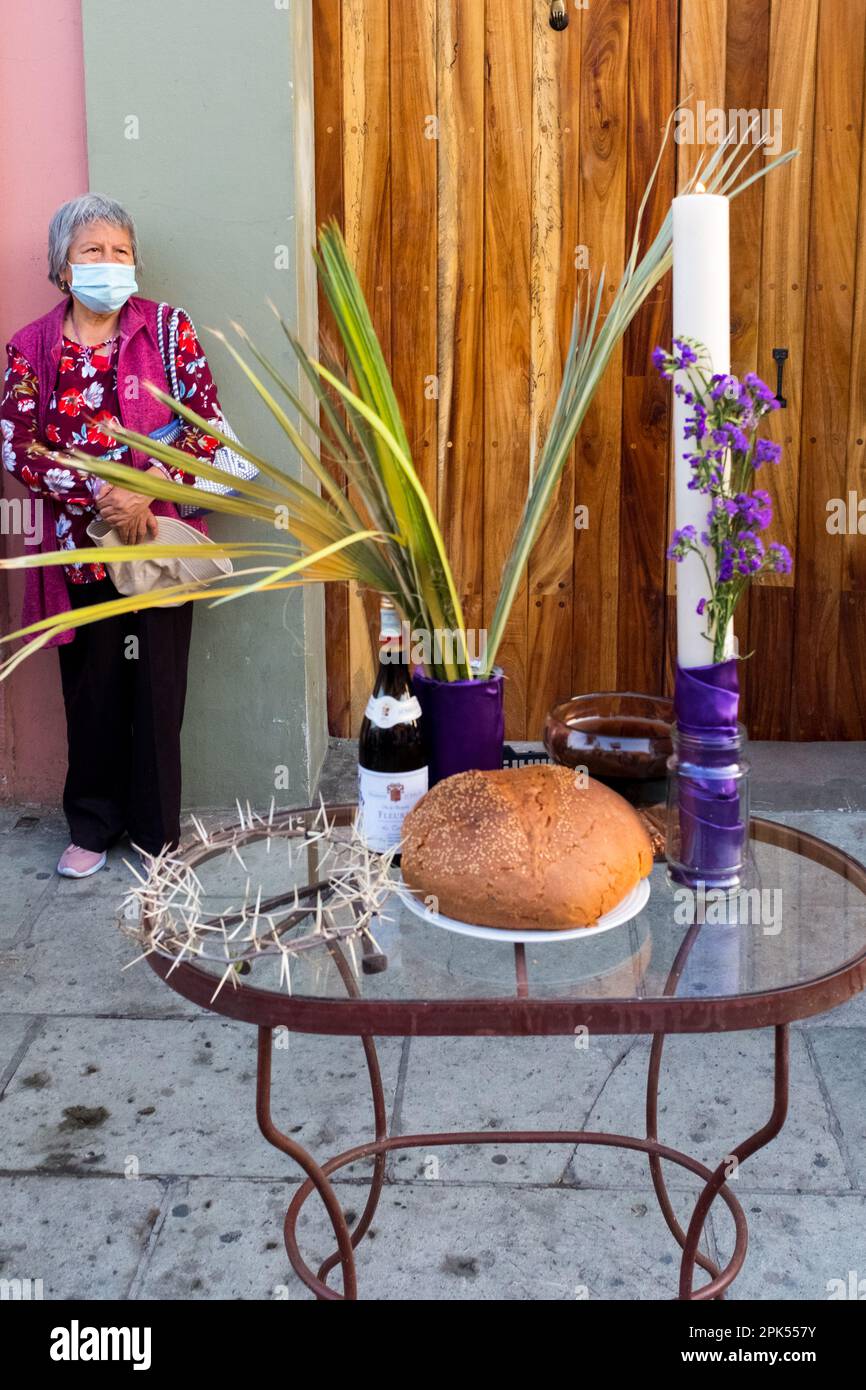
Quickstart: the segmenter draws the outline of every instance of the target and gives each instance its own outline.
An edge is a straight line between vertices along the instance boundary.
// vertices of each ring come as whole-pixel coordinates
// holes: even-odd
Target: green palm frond
[[[374,533],[364,533],[358,537],[350,536],[317,552],[299,554],[290,563],[235,572],[231,577],[234,583],[227,587],[225,575],[201,582],[186,582],[141,594],[127,596],[51,615],[0,638],[0,645],[28,637],[32,639],[0,665],[0,679],[6,678],[23,661],[59,633],[105,619],[163,605],[167,602],[210,601],[211,606],[255,592],[267,592],[291,587],[290,577],[306,571],[315,583],[348,577],[340,571],[338,552],[359,541],[371,538]],[[100,558],[119,558],[126,561],[152,557],[156,550],[172,558],[188,552],[201,559],[201,546],[136,546],[100,547]],[[2,562],[8,567],[25,568],[93,559],[93,548],[57,552],[21,558],[21,562]],[[220,554],[234,549],[240,552],[245,548],[240,544],[220,547]],[[243,582],[253,575],[263,576],[251,583]],[[254,548],[252,558],[264,558]]]
[[[471,677],[462,609],[442,537],[430,505],[411,460],[411,451],[388,368],[343,237],[334,220],[320,230],[316,261],[322,286],[338,327],[354,387],[353,391],[336,373],[316,362],[309,365],[340,394],[356,437],[362,440],[371,467],[375,469],[409,562],[409,575],[400,577],[410,588],[404,603],[398,595],[393,599],[404,617],[429,632],[454,632],[460,655],[457,662],[445,659],[442,673],[448,679]]]

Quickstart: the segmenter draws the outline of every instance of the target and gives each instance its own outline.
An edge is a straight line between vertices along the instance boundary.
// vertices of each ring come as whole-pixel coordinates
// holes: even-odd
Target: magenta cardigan
[[[149,393],[143,384],[148,381],[170,392],[159,347],[157,333],[157,302],[133,295],[120,311],[117,372],[119,408],[122,425],[145,435],[168,423],[173,412]],[[64,298],[48,313],[13,334],[10,345],[22,353],[34,371],[40,388],[36,408],[39,434],[45,443],[45,423],[50,397],[56,385],[68,299]],[[26,569],[21,626],[26,626],[41,619],[72,609],[62,565]],[[56,551],[54,503],[44,498],[43,504],[49,511],[49,524],[43,527],[40,545],[26,544],[28,553]],[[155,499],[151,504],[153,514],[178,518],[178,509],[170,502]],[[128,461],[136,468],[145,469],[152,466],[147,454],[130,450]],[[52,637],[46,645],[53,646],[73,641],[76,632],[71,628]],[[124,388],[131,378],[138,380],[139,389],[130,400]],[[186,519],[188,524],[205,533],[207,527],[200,517]]]

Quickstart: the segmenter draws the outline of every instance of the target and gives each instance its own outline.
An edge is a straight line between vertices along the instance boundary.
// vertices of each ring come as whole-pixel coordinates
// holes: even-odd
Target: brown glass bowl
[[[672,751],[671,726],[674,716],[672,700],[666,697],[628,692],[607,692],[574,697],[552,709],[546,719],[543,742],[553,762],[570,767],[585,767],[591,776],[606,780],[645,781],[666,776],[666,762]]]

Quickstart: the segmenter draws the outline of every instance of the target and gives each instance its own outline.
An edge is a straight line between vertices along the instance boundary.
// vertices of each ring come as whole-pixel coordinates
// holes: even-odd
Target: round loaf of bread
[[[436,784],[405,817],[402,840],[402,872],[405,883],[418,894],[435,900],[436,911],[461,921],[500,928],[552,930],[591,925],[616,906],[652,869],[653,855],[649,838],[634,808],[605,785],[560,766],[531,765],[524,768],[460,773]]]

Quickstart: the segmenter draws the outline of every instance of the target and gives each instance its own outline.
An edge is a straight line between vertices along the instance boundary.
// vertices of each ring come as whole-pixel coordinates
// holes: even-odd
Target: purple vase
[[[739,702],[738,661],[730,659],[721,662],[690,668],[677,667],[674,700],[676,720],[672,732],[674,751],[669,761],[668,842],[667,856],[670,875],[675,882],[693,888],[702,883],[708,889],[731,890],[740,887],[747,867],[749,826],[749,765],[743,751],[745,731],[737,719]]]
[[[489,679],[443,681],[429,677],[417,666],[412,673],[413,690],[421,705],[428,760],[430,786],[456,773],[471,770],[492,770],[501,768],[504,738],[504,680],[502,672],[497,669]]]

